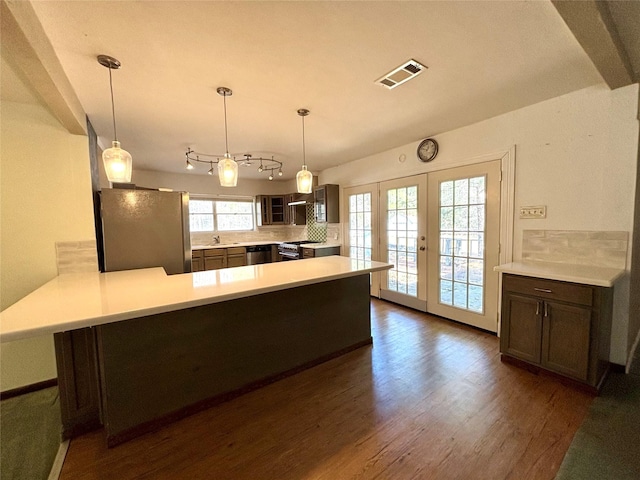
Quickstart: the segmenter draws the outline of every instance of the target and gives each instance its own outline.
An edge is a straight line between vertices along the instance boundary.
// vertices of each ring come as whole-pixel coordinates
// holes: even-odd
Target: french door
[[[369,261],[379,259],[378,233],[378,184],[357,187],[345,188],[344,195],[347,210],[348,226],[348,234],[346,240],[348,254],[350,258],[360,264]],[[376,272],[371,274],[371,295],[379,298],[380,284],[380,273]]]
[[[426,174],[409,177],[380,183],[380,214],[381,218],[380,233],[381,256],[380,260],[394,265],[393,269],[381,272],[380,297],[422,311],[426,311],[427,295],[426,208],[427,178]]]
[[[463,166],[376,184],[346,188],[344,192],[348,220],[347,250],[350,257],[357,261],[375,260],[394,264],[394,269],[372,275],[371,295],[491,331],[497,331],[498,294],[498,274],[492,270],[499,262],[500,210],[500,180],[501,160]]]
[[[497,332],[498,274],[492,270],[499,262],[500,180],[500,160],[429,173],[428,222],[429,226],[428,243],[428,312],[491,331]]]

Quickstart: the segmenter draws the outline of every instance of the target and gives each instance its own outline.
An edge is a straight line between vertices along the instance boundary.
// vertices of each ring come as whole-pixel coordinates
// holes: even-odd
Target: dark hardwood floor
[[[328,479],[553,479],[575,432],[585,416],[593,396],[542,376],[500,362],[498,339],[493,335],[382,301],[372,299],[373,347],[366,347],[184,419],[155,432],[107,450],[102,431],[72,440],[60,479]]]

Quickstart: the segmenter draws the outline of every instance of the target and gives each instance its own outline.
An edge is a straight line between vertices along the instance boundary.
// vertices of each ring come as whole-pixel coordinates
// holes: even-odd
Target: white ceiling
[[[33,1],[34,7],[65,71],[104,146],[112,140],[108,70],[97,63],[97,54],[108,54],[121,60],[123,67],[113,72],[113,78],[119,141],[133,156],[134,168],[184,173],[184,156],[187,146],[202,152],[224,153],[223,103],[215,88],[225,85],[234,91],[227,101],[230,152],[272,156],[284,162],[285,179],[293,177],[301,164],[301,121],[296,109],[308,108],[312,114],[305,119],[307,163],[314,172],[428,137],[601,82],[601,77],[549,1],[485,1],[345,2],[295,1],[291,2]],[[428,71],[391,91],[373,82],[410,58],[428,66]],[[206,166],[196,172],[206,174]]]

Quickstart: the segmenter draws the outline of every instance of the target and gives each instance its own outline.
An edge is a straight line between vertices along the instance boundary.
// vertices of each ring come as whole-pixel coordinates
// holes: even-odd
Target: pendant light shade
[[[131,181],[132,171],[132,157],[127,151],[120,148],[120,142],[114,140],[112,143],[112,147],[104,150],[102,156],[106,174],[109,181],[113,183],[128,183]]]
[[[219,177],[220,185],[224,187],[234,187],[237,185],[238,171],[238,164],[227,153],[218,163],[218,173]]]
[[[109,75],[114,135],[114,139],[112,143],[112,147],[104,150],[102,156],[106,174],[110,183],[130,183],[132,174],[132,157],[128,152],[120,147],[120,143],[117,138],[116,122],[111,70],[120,68],[121,64],[117,59],[106,55],[99,55],[97,59],[99,63],[109,69]]]
[[[297,173],[296,177],[297,193],[309,194],[312,193],[312,188],[313,176],[311,172],[307,170],[305,144],[305,140],[304,117],[311,113],[306,109],[300,109],[296,112],[302,117],[302,136],[303,158],[303,162],[302,169]]]
[[[224,156],[218,163],[218,169],[220,185],[224,187],[234,187],[237,185],[238,171],[238,165],[229,153],[228,146],[227,120],[226,103],[226,97],[232,95],[232,90],[226,87],[217,87],[217,93],[223,97],[224,103],[225,144],[226,149]]]
[[[311,172],[307,170],[307,166],[303,165],[301,170],[297,173],[296,178],[297,192],[300,193],[308,194],[312,193],[312,188],[313,176]]]

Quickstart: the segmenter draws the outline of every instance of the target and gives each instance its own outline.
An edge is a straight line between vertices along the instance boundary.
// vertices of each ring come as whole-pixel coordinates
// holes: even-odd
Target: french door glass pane
[[[418,260],[417,251],[418,221],[418,186],[410,186],[387,190],[387,261],[395,266],[389,271],[386,289],[417,297],[417,289],[418,284],[417,265]]]
[[[371,220],[372,216],[371,205],[371,193],[362,193],[349,196],[349,223],[350,255],[351,259],[355,260],[358,266],[363,266],[364,262],[371,261],[372,257],[372,241]]]
[[[486,180],[484,176],[440,182],[440,203],[439,207],[440,217],[440,246],[439,299],[440,303],[483,314],[484,306],[484,247],[486,200],[485,186]]]

